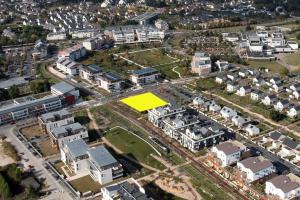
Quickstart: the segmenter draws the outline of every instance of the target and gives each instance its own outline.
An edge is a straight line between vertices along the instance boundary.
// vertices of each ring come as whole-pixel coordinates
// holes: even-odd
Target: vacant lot
[[[224,191],[217,185],[208,178],[202,174],[192,166],[188,165],[188,166],[183,167],[184,171],[188,173],[192,179],[191,180],[191,181],[195,189],[197,190],[204,200],[211,200],[215,199],[222,200],[227,200],[232,199],[232,197]]]
[[[101,185],[97,182],[96,182],[88,175],[81,178],[77,179],[70,181],[70,183],[74,189],[78,191],[83,193],[89,191],[91,191],[95,193],[100,192],[101,188]]]
[[[247,61],[250,66],[255,68],[257,69],[266,68],[264,69],[269,69],[271,72],[276,73],[282,75],[287,75],[285,74],[289,71],[286,68],[275,61],[254,61],[248,60],[250,61]]]
[[[60,153],[59,152],[59,151],[56,147],[52,146],[52,144],[50,140],[51,139],[45,139],[47,140],[43,140],[38,143],[38,147],[41,153],[44,157],[49,156],[56,154]]]
[[[149,145],[139,138],[123,129],[119,128],[116,128],[109,131],[105,134],[105,138],[115,146],[123,152],[129,156],[130,156],[139,161],[146,164],[158,169],[163,169],[166,167],[152,157],[151,154],[158,155]]]
[[[41,130],[39,125],[33,125],[35,126],[26,127],[21,129],[20,132],[29,140],[34,137],[39,136],[47,135],[43,132],[41,131],[43,130]]]

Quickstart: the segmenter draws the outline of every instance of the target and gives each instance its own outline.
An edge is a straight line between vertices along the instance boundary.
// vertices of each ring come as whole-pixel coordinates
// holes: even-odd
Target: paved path
[[[172,68],[172,71],[176,73],[177,75],[178,73],[178,77],[181,79],[182,78],[181,74],[177,71],[176,72],[176,68],[179,66],[175,66],[177,67]]]
[[[271,124],[276,127],[286,131],[290,132],[299,137],[300,137],[300,133],[296,131],[291,129],[286,126],[279,124],[270,119],[267,118],[262,115],[252,111],[246,108],[232,102],[223,97],[216,94],[211,93],[207,91],[201,91],[204,93],[213,96],[222,100],[234,106],[235,106],[251,115],[252,115],[270,124]]]

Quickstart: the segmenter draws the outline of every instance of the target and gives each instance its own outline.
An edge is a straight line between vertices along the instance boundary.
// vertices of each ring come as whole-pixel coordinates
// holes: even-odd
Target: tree
[[[20,182],[22,177],[20,176],[22,176],[22,172],[20,168],[18,168],[15,164],[11,164],[13,165],[10,165],[7,171],[7,176],[8,174],[9,178],[15,182]]]
[[[14,85],[12,86],[8,89],[8,93],[10,97],[11,98],[15,98],[19,96],[20,94],[20,92],[18,86]]]
[[[298,33],[296,37],[299,41],[300,39],[300,33]]]
[[[277,111],[273,110],[270,112],[270,118],[275,121],[277,122],[283,119],[284,117],[284,115]]]
[[[43,80],[34,80],[29,83],[30,89],[33,93],[37,94],[38,93],[44,92],[49,90],[49,83],[47,79]]]
[[[12,193],[11,195],[11,191],[7,182],[1,174],[0,175],[0,194],[3,200],[4,199],[9,199],[7,198],[11,197]]]
[[[26,195],[27,193],[26,199],[36,199],[38,196],[37,191],[31,186],[30,186],[26,188]]]

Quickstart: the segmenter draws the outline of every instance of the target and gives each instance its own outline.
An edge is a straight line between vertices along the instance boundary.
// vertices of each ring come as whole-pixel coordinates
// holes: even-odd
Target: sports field
[[[158,107],[165,106],[163,105],[169,104],[152,93],[150,92],[146,92],[148,93],[145,93],[129,97],[121,100],[121,102],[138,111],[141,112],[152,109]]]

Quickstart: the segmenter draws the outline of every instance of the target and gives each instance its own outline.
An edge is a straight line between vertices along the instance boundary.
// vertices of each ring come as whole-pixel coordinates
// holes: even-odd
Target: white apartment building
[[[276,168],[274,166],[270,161],[266,159],[261,156],[257,157],[250,157],[241,161],[240,160],[237,164],[237,168],[245,175],[245,181],[248,183],[250,183],[264,177],[276,172]]]
[[[79,74],[81,78],[86,80],[92,83],[94,83],[96,81],[96,77],[102,73],[103,72],[102,67],[101,69],[98,65],[94,64],[91,64],[93,65],[90,65],[83,67],[80,68]]]
[[[209,54],[204,52],[196,52],[193,57],[192,60],[191,64],[191,68],[192,72],[197,74],[200,75],[205,75],[210,74],[212,65],[211,64],[211,60]]]
[[[43,114],[42,115],[38,117],[39,124],[42,130],[46,133],[50,131],[54,128],[62,126],[69,124],[71,124],[75,122],[73,115],[68,111],[66,109],[62,109],[62,110],[52,112]]]
[[[219,144],[213,147],[212,148],[211,150],[214,154],[220,161],[221,162],[221,166],[224,167],[231,165],[239,161],[241,157],[242,153],[246,151],[246,146],[241,143],[237,141],[228,141]]]
[[[96,77],[96,82],[97,82],[99,87],[106,90],[106,91],[111,92],[118,92],[122,90],[124,86],[124,80],[123,80],[117,75],[107,72],[108,73],[103,73],[100,75]]]
[[[265,189],[265,193],[268,195],[272,195],[277,197],[282,200],[299,199],[300,195],[300,182],[299,177],[295,176],[296,175],[289,173],[291,174],[285,175],[280,175],[270,180],[266,181]]]
[[[150,67],[139,70],[134,70],[131,75],[130,78],[131,82],[138,86],[146,85],[147,84],[156,82],[159,78],[160,77],[160,73],[155,68],[151,68]]]
[[[161,29],[159,30],[164,30],[165,31],[169,29],[169,26],[167,22],[163,20],[159,19],[155,21],[155,24],[156,28]]]
[[[51,41],[66,40],[67,38],[67,36],[65,32],[56,32],[54,33],[49,33],[47,36],[46,40]]]
[[[81,65],[73,61],[68,58],[59,58],[56,63],[56,68],[61,71],[65,74],[71,76],[75,76],[79,74],[79,69],[81,66]]]
[[[80,139],[88,140],[89,138],[88,132],[87,128],[76,122],[76,123],[66,125],[54,128],[53,129],[49,131],[50,138],[53,145],[57,146],[58,148],[62,148],[69,142]]]
[[[163,127],[163,123],[162,123],[164,119],[170,116],[172,116],[181,113],[185,112],[186,110],[184,107],[176,105],[172,105],[170,104],[165,106],[152,109],[148,111],[148,120],[153,124],[158,127]]]
[[[85,49],[82,44],[79,44],[74,46],[58,52],[58,58],[69,58],[69,59],[74,61],[79,59],[85,56],[87,52],[86,53],[86,49]]]
[[[106,184],[111,182],[115,179],[123,176],[123,170],[122,166],[109,152],[104,146],[100,146],[89,148],[82,138],[66,143],[64,147],[60,149],[61,155],[61,160],[77,175],[90,175],[93,179],[101,184],[101,185]]]
[[[67,101],[73,101],[71,102],[75,103],[75,101],[79,99],[80,95],[78,90],[76,88],[69,84],[65,82],[62,82],[55,84],[51,86],[51,93],[56,96],[64,95],[65,96]]]

